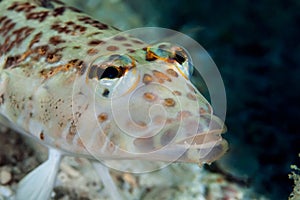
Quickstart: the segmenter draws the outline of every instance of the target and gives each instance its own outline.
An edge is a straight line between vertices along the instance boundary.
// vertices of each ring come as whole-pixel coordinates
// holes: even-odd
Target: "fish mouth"
[[[228,148],[227,142],[222,138],[221,134],[226,132],[226,128],[223,123],[220,119],[214,116],[210,116],[211,120],[208,125],[204,126],[204,122],[202,121],[196,125],[198,127],[191,128],[194,122],[193,119],[185,121],[185,125],[182,127],[178,127],[176,123],[169,127],[163,130],[158,134],[154,136],[148,137],[142,137],[134,139],[134,144],[141,154],[149,153],[155,157],[155,154],[162,156],[165,160],[174,159],[184,162],[194,162],[205,161],[205,163],[210,163],[220,157],[226,152]],[[163,152],[170,157],[165,157],[162,152]],[[195,132],[191,132],[194,128]]]
[[[149,157],[152,160],[168,162],[184,162],[201,164],[205,163],[209,164],[217,160],[225,154],[228,149],[228,145],[227,141],[222,138],[221,134],[224,130],[214,130],[203,133],[199,133],[193,136],[188,137],[179,141],[154,149],[151,143],[152,138],[145,139],[139,141],[143,148],[144,153],[138,154],[137,153],[137,157],[142,157],[142,159],[148,160]],[[138,142],[136,140],[135,144],[136,146]]]

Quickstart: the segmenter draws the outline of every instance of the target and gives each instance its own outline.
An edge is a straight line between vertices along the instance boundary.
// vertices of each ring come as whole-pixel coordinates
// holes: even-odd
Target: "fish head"
[[[97,157],[103,157],[103,152],[116,156],[116,160],[120,158],[168,161],[177,161],[203,163],[209,163],[217,159],[224,154],[227,149],[227,143],[222,139],[221,135],[225,130],[223,121],[214,115],[211,105],[192,83],[190,79],[193,72],[193,66],[190,57],[184,48],[168,43],[160,43],[137,49],[133,54],[113,54],[97,57],[90,65],[86,75],[86,83],[91,87],[92,105],[89,113],[93,113],[97,126],[89,129],[81,131],[83,140],[89,150]],[[88,138],[86,132],[94,133]]]

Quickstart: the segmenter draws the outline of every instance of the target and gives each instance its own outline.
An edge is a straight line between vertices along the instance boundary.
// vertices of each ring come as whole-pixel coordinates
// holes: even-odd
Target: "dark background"
[[[273,1],[269,0],[255,1],[183,1],[176,0],[172,1],[154,0],[147,1],[127,0],[132,9],[143,17],[147,25],[155,25],[176,30],[189,34],[201,44],[210,54],[221,72],[227,94],[227,113],[226,124],[229,131],[223,136],[228,139],[230,146],[230,152],[218,163],[222,168],[237,177],[249,179],[251,185],[257,193],[262,194],[271,199],[286,199],[292,190],[293,182],[288,179],[291,164],[299,164],[300,140],[299,128],[300,112],[300,99],[298,86],[300,78],[300,47],[299,43],[300,29],[300,1]]]

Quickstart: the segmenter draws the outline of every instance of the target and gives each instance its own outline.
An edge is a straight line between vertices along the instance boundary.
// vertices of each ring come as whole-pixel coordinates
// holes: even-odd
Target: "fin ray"
[[[52,191],[57,174],[59,167],[62,155],[60,151],[52,148],[51,149],[50,147],[49,152],[48,160],[47,160],[27,175],[22,179],[18,186],[16,196],[16,200],[18,200],[27,199],[25,200],[49,199]]]
[[[118,189],[111,176],[109,172],[109,171],[108,167],[103,165],[103,164],[97,162],[93,162],[93,165],[98,175],[100,176],[101,180],[102,181],[105,188],[105,189],[113,200],[122,200],[121,194],[119,193]]]

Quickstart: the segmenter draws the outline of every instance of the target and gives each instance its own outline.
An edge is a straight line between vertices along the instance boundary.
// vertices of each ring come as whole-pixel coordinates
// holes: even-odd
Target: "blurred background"
[[[277,1],[266,0],[258,1],[240,1],[236,0],[228,1],[194,1],[190,0],[182,1],[176,0],[172,1],[152,0],[145,1],[133,0],[123,0],[99,1],[91,0],[86,2],[75,0],[70,3],[98,19],[113,25],[123,30],[139,27],[150,26],[156,26],[172,29],[187,34],[200,43],[209,53],[218,67],[224,82],[227,95],[227,113],[226,124],[229,131],[223,136],[229,141],[230,149],[226,156],[216,165],[236,178],[244,181],[258,193],[272,199],[286,199],[292,190],[293,181],[288,178],[291,164],[299,164],[300,140],[299,122],[300,118],[300,97],[299,92],[300,70],[300,29],[299,25],[300,19],[300,1],[295,0]]]
[[[291,170],[290,165],[295,164],[300,166],[300,159],[298,155],[300,151],[300,97],[299,93],[300,69],[300,0],[265,0],[257,1],[243,0],[219,1],[213,0],[209,1],[177,0],[170,1],[156,0],[143,1],[139,0],[64,0],[68,4],[77,7],[100,21],[110,24],[122,30],[150,26],[168,28],[181,32],[190,36],[206,49],[218,67],[224,82],[227,96],[227,109],[226,124],[228,131],[223,135],[229,143],[229,151],[223,158],[207,169],[225,174],[230,180],[250,188],[259,196],[274,200],[287,199],[292,190],[293,182],[287,177]],[[0,166],[7,163],[6,158],[11,158],[24,171],[34,168],[39,162],[29,159],[19,163],[24,154],[33,155],[33,151],[26,150],[22,145],[22,139],[10,142],[13,138],[0,134]],[[13,148],[11,153],[6,151],[8,143],[20,148]],[[21,175],[17,176],[13,172],[15,181],[21,179]],[[19,157],[15,155],[14,151],[18,151]]]

